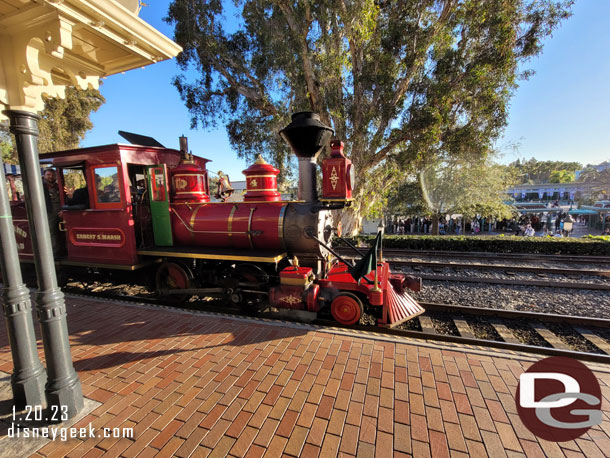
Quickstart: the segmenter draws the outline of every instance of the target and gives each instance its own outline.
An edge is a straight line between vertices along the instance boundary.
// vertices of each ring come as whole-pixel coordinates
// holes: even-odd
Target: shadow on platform
[[[107,314],[96,318],[86,317],[79,309],[73,298],[67,312],[74,366],[77,371],[101,370],[131,362],[187,352],[215,353],[214,348],[255,346],[260,343],[279,339],[296,337],[306,334],[310,330],[293,327],[271,326],[267,323],[253,320],[248,322],[243,321],[236,327],[236,319],[220,316],[201,315],[178,311],[171,313],[173,320],[168,320],[168,310],[150,309],[149,318],[142,320],[142,308],[125,306],[120,314]],[[178,337],[182,338],[191,336],[188,343],[180,347],[172,348],[171,340]],[[159,349],[158,343],[167,340],[168,349]],[[125,350],[129,349],[140,350],[134,352]]]

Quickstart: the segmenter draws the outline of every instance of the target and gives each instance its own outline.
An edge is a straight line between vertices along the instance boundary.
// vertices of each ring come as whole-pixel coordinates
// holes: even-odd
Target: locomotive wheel
[[[260,267],[256,265],[252,264],[241,264],[236,266],[231,276],[241,282],[252,283],[269,283],[269,275]]]
[[[360,299],[355,294],[344,292],[346,293],[341,293],[334,298],[331,304],[331,313],[334,319],[338,322],[345,325],[350,325],[358,323],[363,313],[363,305]]]
[[[240,283],[246,283],[251,285],[250,289],[258,289],[264,285],[268,285],[269,281],[269,276],[261,267],[254,264],[240,264],[235,267],[231,274],[232,278]],[[234,304],[239,305],[243,312],[247,314],[253,314],[257,313],[261,304],[261,295],[250,293],[243,293],[238,287],[228,295],[228,299]]]
[[[164,290],[181,289],[186,289],[191,287],[191,281],[193,277],[189,269],[177,263],[171,262],[164,262],[158,268],[155,279],[156,289],[162,295]],[[166,294],[167,301],[168,300],[175,303],[185,302],[190,296],[186,294]]]

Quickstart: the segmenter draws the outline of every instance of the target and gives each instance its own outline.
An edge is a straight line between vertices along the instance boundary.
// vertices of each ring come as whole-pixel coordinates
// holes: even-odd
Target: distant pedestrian
[[[546,220],[546,231],[550,233],[551,231],[552,233],[552,217],[550,213],[550,211],[547,215]]]

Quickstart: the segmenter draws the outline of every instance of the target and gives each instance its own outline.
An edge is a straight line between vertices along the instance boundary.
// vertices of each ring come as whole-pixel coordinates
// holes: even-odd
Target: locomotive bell
[[[292,122],[280,131],[280,135],[289,144],[299,161],[299,176],[298,199],[308,202],[317,201],[316,182],[316,159],[321,150],[328,142],[334,130],[321,122],[318,114],[311,112],[299,112],[292,115]]]

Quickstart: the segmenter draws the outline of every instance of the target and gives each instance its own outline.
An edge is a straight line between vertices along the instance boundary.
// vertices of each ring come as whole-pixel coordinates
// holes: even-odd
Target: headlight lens
[[[354,190],[355,182],[355,168],[353,164],[349,164],[348,166],[347,175],[347,186],[350,191]]]

